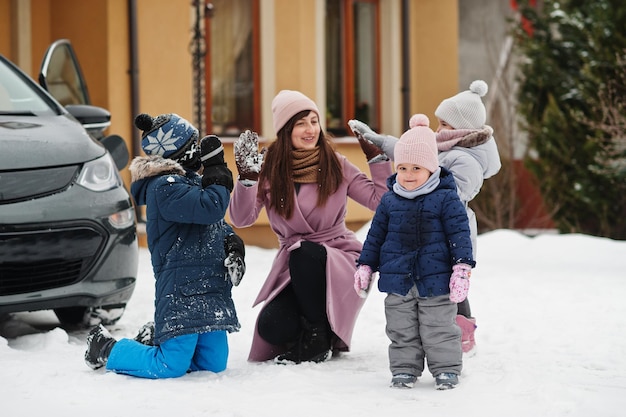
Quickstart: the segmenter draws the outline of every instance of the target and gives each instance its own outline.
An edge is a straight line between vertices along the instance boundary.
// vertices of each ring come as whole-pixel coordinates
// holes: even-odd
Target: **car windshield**
[[[15,70],[2,60],[0,60],[0,115],[35,115],[55,114],[54,110],[46,100],[36,91],[34,86],[25,81]]]

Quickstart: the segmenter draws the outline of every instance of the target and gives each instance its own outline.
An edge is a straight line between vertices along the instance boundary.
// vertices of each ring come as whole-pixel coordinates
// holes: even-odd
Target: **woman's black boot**
[[[285,353],[278,356],[275,360],[276,363],[283,364],[299,364],[303,362],[311,362],[318,363],[327,361],[332,356],[331,343],[331,332],[327,321],[316,323],[310,323],[303,319],[302,322],[302,330],[299,338],[292,348]]]

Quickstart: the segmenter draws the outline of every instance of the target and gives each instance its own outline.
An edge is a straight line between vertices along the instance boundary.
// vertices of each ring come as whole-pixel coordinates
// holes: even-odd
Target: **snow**
[[[499,230],[478,236],[478,265],[473,272],[470,298],[478,326],[476,355],[465,359],[459,387],[448,391],[435,391],[433,378],[426,372],[413,389],[390,389],[387,356],[388,341],[384,333],[383,294],[372,290],[356,325],[352,351],[321,364],[291,366],[246,362],[257,309],[250,308],[271,264],[275,250],[247,247],[247,274],[233,293],[243,330],[230,336],[229,369],[219,374],[204,372],[188,374],[179,379],[145,380],[88,368],[83,361],[86,331],[67,331],[59,328],[52,312],[19,313],[1,327],[18,333],[39,329],[38,333],[0,339],[0,414],[6,416],[55,415],[82,416],[214,416],[227,417],[356,416],[403,415],[483,417],[504,415],[526,417],[623,416],[626,409],[626,311],[623,301],[626,285],[624,263],[626,242],[577,234],[561,235],[546,233],[531,238],[515,231]],[[122,319],[109,329],[116,338],[133,337],[141,326],[153,317],[153,278],[147,249],[141,249],[138,285]],[[362,240],[367,232],[365,227],[358,234]]]

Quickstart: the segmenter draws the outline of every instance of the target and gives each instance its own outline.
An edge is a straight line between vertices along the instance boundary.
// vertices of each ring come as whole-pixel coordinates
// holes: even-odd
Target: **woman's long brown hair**
[[[267,181],[270,191],[270,199],[269,208],[274,210],[285,219],[291,218],[294,209],[295,193],[293,178],[292,149],[291,134],[296,122],[309,114],[310,110],[305,110],[294,115],[277,134],[277,139],[269,146],[264,158],[259,180],[261,184]],[[317,145],[320,149],[319,172],[317,182],[319,190],[317,206],[321,207],[327,200],[329,196],[337,190],[343,179],[343,173],[342,168],[333,146],[329,139],[321,128]],[[260,194],[263,187],[259,187]]]

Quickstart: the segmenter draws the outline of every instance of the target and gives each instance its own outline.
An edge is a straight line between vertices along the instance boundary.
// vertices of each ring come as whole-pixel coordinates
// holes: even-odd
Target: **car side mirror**
[[[129,160],[129,154],[128,149],[125,142],[121,136],[117,135],[110,135],[105,137],[100,141],[108,151],[111,155],[115,163],[118,170],[122,170],[127,164]]]
[[[107,129],[110,125],[110,121],[111,117],[110,112],[103,108],[90,105],[68,105],[64,107],[72,116],[78,120],[89,133],[97,139],[101,140],[103,136],[103,131]]]

